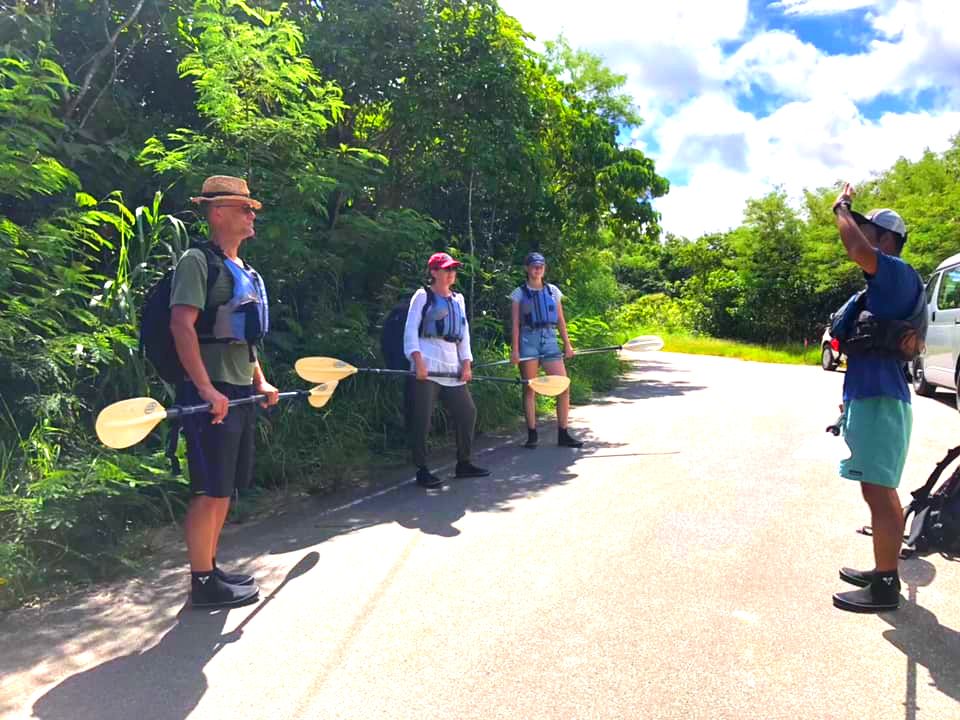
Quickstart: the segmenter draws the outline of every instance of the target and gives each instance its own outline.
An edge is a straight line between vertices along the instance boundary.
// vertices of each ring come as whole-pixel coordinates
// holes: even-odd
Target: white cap
[[[859,224],[869,223],[897,234],[906,239],[907,232],[905,224],[901,216],[893,210],[884,208],[870,211],[865,216],[855,212],[852,213]]]

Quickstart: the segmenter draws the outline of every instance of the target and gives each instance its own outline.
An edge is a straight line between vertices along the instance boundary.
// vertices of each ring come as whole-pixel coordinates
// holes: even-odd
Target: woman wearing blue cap
[[[562,293],[555,285],[544,282],[546,260],[540,252],[530,252],[525,259],[526,282],[512,292],[512,344],[511,361],[519,366],[523,379],[535,378],[541,364],[548,375],[567,375],[563,359],[574,357],[574,350],[570,342],[562,306]],[[584,444],[569,434],[567,427],[570,403],[570,395],[568,390],[557,398],[558,446],[578,448]],[[534,392],[528,385],[524,387],[524,405],[528,434],[524,448],[533,449],[539,444],[536,426],[536,400]],[[558,333],[563,342],[562,352],[558,342]]]

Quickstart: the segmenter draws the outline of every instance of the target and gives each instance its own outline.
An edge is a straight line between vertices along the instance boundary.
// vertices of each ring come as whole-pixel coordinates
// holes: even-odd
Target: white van
[[[934,272],[926,286],[926,295],[929,326],[926,339],[926,352],[913,362],[912,373],[914,390],[918,395],[931,396],[938,386],[958,393],[958,356],[960,352],[960,253],[943,261]]]

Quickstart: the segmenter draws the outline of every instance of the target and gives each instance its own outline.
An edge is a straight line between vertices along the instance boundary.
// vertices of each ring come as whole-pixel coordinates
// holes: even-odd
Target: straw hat
[[[246,181],[242,178],[220,175],[215,175],[207,178],[204,182],[199,196],[189,198],[193,203],[200,204],[206,202],[214,203],[220,201],[243,201],[249,204],[255,210],[261,209],[262,204],[251,197]]]

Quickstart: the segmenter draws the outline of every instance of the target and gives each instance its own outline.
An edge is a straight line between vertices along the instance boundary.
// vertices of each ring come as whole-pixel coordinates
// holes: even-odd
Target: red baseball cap
[[[460,267],[463,264],[453,258],[449,254],[442,252],[432,254],[428,261],[428,269],[445,269]]]

